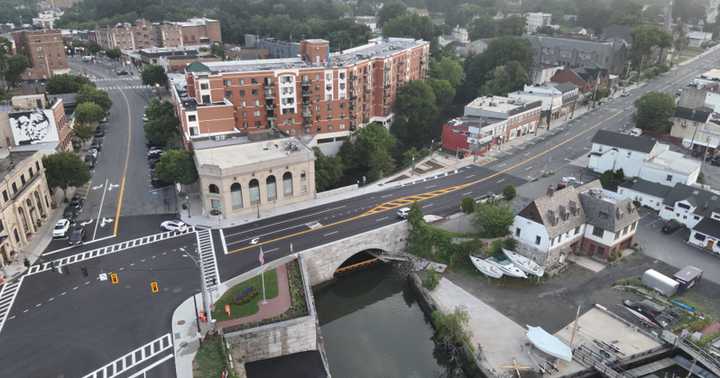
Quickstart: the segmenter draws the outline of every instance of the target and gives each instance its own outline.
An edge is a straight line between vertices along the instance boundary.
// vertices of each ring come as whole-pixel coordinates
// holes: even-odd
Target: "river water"
[[[327,285],[316,290],[315,295],[317,309],[331,372],[334,377],[353,378],[379,377],[388,378],[435,378],[441,376],[445,369],[436,357],[435,346],[432,339],[433,330],[418,304],[416,295],[405,278],[396,274],[390,265],[380,264],[373,267],[344,275]]]

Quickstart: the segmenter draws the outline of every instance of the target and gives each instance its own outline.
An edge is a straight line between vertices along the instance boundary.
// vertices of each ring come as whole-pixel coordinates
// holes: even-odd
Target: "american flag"
[[[264,254],[261,246],[258,258],[261,265],[264,265]]]

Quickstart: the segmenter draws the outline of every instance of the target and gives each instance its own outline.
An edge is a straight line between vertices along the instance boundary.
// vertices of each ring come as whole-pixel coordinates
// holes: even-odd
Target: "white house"
[[[609,170],[614,171],[622,169],[625,177],[637,177],[649,181],[673,187],[676,183],[691,184],[696,183],[700,170],[700,162],[686,158],[681,154],[669,150],[669,145],[658,143],[653,139],[645,136],[635,136],[613,132],[605,130],[599,130],[593,138],[588,164],[588,168],[598,173],[603,173]]]
[[[720,214],[716,212],[713,212],[710,218],[703,218],[691,231],[688,241],[691,244],[704,249],[712,253],[720,255]]]
[[[672,188],[668,186],[645,180],[639,178],[635,178],[619,185],[617,191],[618,196],[634,201],[635,201],[641,205],[652,209],[658,211],[662,208],[664,199]]]
[[[550,13],[535,12],[525,13],[526,23],[526,31],[529,35],[535,33],[539,29],[546,26],[550,26],[552,21],[552,14]]]
[[[660,210],[659,215],[662,219],[669,220],[673,219],[686,225],[689,229],[693,229],[701,220],[708,217],[712,217],[712,214],[720,211],[720,195],[712,192],[695,187],[681,184],[676,184],[668,193],[664,199],[662,208]]]

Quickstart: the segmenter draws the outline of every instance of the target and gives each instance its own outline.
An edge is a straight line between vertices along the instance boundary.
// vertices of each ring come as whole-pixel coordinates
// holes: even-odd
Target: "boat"
[[[572,351],[571,347],[567,345],[555,336],[550,334],[540,327],[528,326],[527,337],[537,349],[545,353],[556,358],[561,359],[568,362],[572,361]]]
[[[544,276],[544,268],[530,259],[515,252],[506,249],[502,249],[503,253],[507,256],[509,260],[525,273],[540,277]]]
[[[503,259],[501,260],[494,257],[491,257],[485,260],[489,263],[492,264],[502,271],[504,275],[517,278],[528,278],[525,272],[513,264],[513,262],[508,259]]]
[[[503,272],[499,268],[483,259],[471,255],[470,258],[472,263],[480,272],[489,277],[498,279],[503,276]]]

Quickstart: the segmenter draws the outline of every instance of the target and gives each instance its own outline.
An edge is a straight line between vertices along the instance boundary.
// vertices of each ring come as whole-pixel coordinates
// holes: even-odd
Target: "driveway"
[[[681,268],[687,265],[697,266],[704,271],[703,277],[716,283],[720,283],[720,259],[688,244],[689,229],[681,229],[670,235],[661,232],[663,221],[653,210],[643,208],[640,212],[641,218],[636,235],[636,240],[642,248],[642,253],[649,257],[662,261],[677,268]]]

